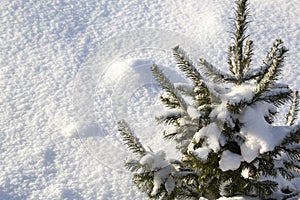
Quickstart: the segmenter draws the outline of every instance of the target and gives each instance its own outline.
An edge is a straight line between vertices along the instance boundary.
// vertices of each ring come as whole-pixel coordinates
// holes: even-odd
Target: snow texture
[[[184,1],[138,0],[99,1],[93,0],[78,1],[72,0],[15,0],[11,1],[3,0],[0,6],[0,132],[0,199],[12,200],[31,199],[99,199],[103,200],[138,199],[146,199],[145,195],[141,193],[132,185],[131,176],[123,167],[123,160],[129,155],[117,134],[116,121],[125,118],[131,124],[143,143],[159,150],[165,150],[171,158],[173,145],[163,140],[155,121],[154,116],[162,112],[162,106],[159,101],[160,88],[155,83],[149,69],[149,65],[156,63],[164,69],[175,82],[183,82],[175,71],[171,48],[179,44],[195,59],[202,57],[225,71],[227,59],[226,55],[231,35],[223,33],[231,31],[230,22],[234,0],[227,1],[195,0]],[[290,50],[282,79],[294,89],[300,88],[299,78],[300,36],[300,0],[278,0],[274,1],[252,0],[250,4],[252,21],[249,32],[255,44],[254,67],[260,66],[265,55],[275,38],[281,38]],[[246,150],[253,149],[260,151],[271,149],[278,139],[271,137],[272,145],[265,145],[267,134],[256,145],[250,138],[242,153],[247,160],[251,160],[253,155],[246,156]],[[294,182],[295,187],[300,188],[299,179]],[[245,135],[257,134],[245,130]],[[286,107],[280,111],[286,112]]]

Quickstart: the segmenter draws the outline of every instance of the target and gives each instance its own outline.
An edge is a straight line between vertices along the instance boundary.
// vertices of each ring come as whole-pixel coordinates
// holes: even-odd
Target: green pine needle
[[[140,156],[144,156],[146,153],[146,152],[145,148],[144,148],[139,140],[134,134],[129,127],[129,125],[123,120],[118,122],[118,130],[120,134],[122,137],[123,142],[126,144],[128,149],[134,153],[140,155]]]
[[[168,106],[172,108],[180,107],[181,108],[186,111],[187,110],[187,106],[186,103],[182,97],[177,91],[174,85],[165,75],[158,67],[158,66],[154,64],[151,68],[151,70],[155,78],[160,84],[163,89],[167,92],[172,100],[164,98],[164,97],[161,98],[164,103]]]
[[[292,95],[292,102],[288,113],[286,117],[286,124],[287,126],[291,126],[294,125],[296,120],[297,120],[299,111],[299,96],[298,91],[294,91]]]
[[[177,62],[177,65],[182,72],[186,75],[186,77],[192,80],[195,86],[200,87],[208,93],[209,93],[209,91],[207,86],[204,80],[204,78],[197,69],[193,63],[190,59],[186,52],[183,50],[178,46],[177,46],[173,48],[173,54]]]

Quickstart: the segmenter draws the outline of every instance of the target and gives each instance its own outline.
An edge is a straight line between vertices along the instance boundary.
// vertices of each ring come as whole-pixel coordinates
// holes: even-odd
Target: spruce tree
[[[201,57],[196,65],[184,50],[177,45],[173,50],[177,66],[191,83],[191,85],[181,85],[176,87],[158,66],[153,65],[151,69],[155,78],[165,92],[161,96],[161,100],[169,110],[156,118],[158,123],[165,124],[164,137],[168,140],[174,140],[182,156],[180,159],[167,159],[164,151],[154,152],[145,148],[124,120],[119,122],[119,132],[128,149],[135,154],[135,158],[126,160],[125,167],[133,173],[133,182],[141,191],[146,193],[152,199],[198,199],[202,197],[209,199],[216,199],[220,197],[245,196],[256,197],[263,199],[287,199],[299,195],[299,191],[295,191],[290,182],[299,171],[300,145],[300,125],[296,124],[299,102],[299,96],[297,91],[292,91],[287,85],[277,82],[283,69],[287,49],[283,44],[282,40],[277,39],[273,44],[261,66],[255,68],[251,67],[253,52],[253,41],[249,40],[246,31],[249,21],[248,0],[237,0],[236,2],[233,44],[229,47],[228,58],[229,71],[225,73]],[[279,126],[274,124],[279,109],[277,108],[290,102],[291,106],[286,116],[286,124]]]

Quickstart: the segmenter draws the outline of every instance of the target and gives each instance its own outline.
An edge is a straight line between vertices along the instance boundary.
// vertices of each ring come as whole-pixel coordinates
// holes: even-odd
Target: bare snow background
[[[122,169],[123,159],[128,155],[116,133],[115,121],[122,117],[131,122],[137,132],[148,145],[156,148],[170,150],[173,144],[164,142],[155,131],[161,128],[149,129],[154,123],[153,116],[159,113],[161,106],[158,100],[160,90],[150,77],[148,66],[154,62],[160,64],[176,80],[181,80],[176,75],[169,47],[179,44],[186,48],[193,58],[203,57],[220,68],[226,69],[226,54],[230,39],[231,22],[233,1],[200,0],[148,0],[144,1],[140,0],[52,0],[2,0],[0,7],[0,141],[0,199],[145,199],[130,182],[130,174]],[[267,51],[276,38],[281,38],[290,50],[282,80],[292,88],[299,90],[300,26],[300,2],[296,0],[252,0],[250,6],[253,21],[248,28],[255,45],[254,66],[259,66]]]

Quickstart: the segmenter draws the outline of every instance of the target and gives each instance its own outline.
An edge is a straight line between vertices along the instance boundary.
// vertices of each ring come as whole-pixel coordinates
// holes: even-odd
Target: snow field
[[[85,1],[61,0],[48,1],[44,0],[18,0],[10,1],[4,0],[0,6],[0,123],[0,170],[0,199],[146,199],[132,185],[129,173],[122,168],[123,160],[128,154],[116,133],[115,123],[122,117],[129,120],[138,135],[154,149],[167,145],[165,149],[171,149],[171,144],[166,145],[157,131],[160,127],[150,130],[154,125],[153,115],[160,112],[160,104],[157,98],[160,93],[147,71],[149,64],[154,62],[161,65],[176,80],[180,81],[176,74],[170,48],[180,43],[195,60],[202,56],[222,69],[226,69],[226,53],[230,40],[230,35],[223,32],[229,30],[233,1],[220,2],[204,0],[200,2],[196,0],[183,1],[177,0],[162,1],[158,0],[147,1],[135,0],[103,1],[89,0]],[[299,89],[299,59],[300,23],[299,19],[300,4],[298,0],[287,1],[283,0],[270,1],[252,0],[251,7],[253,23],[248,27],[255,45],[254,63],[259,65],[275,38],[282,38],[290,51],[282,79],[294,89]],[[299,181],[294,184],[299,186]]]

